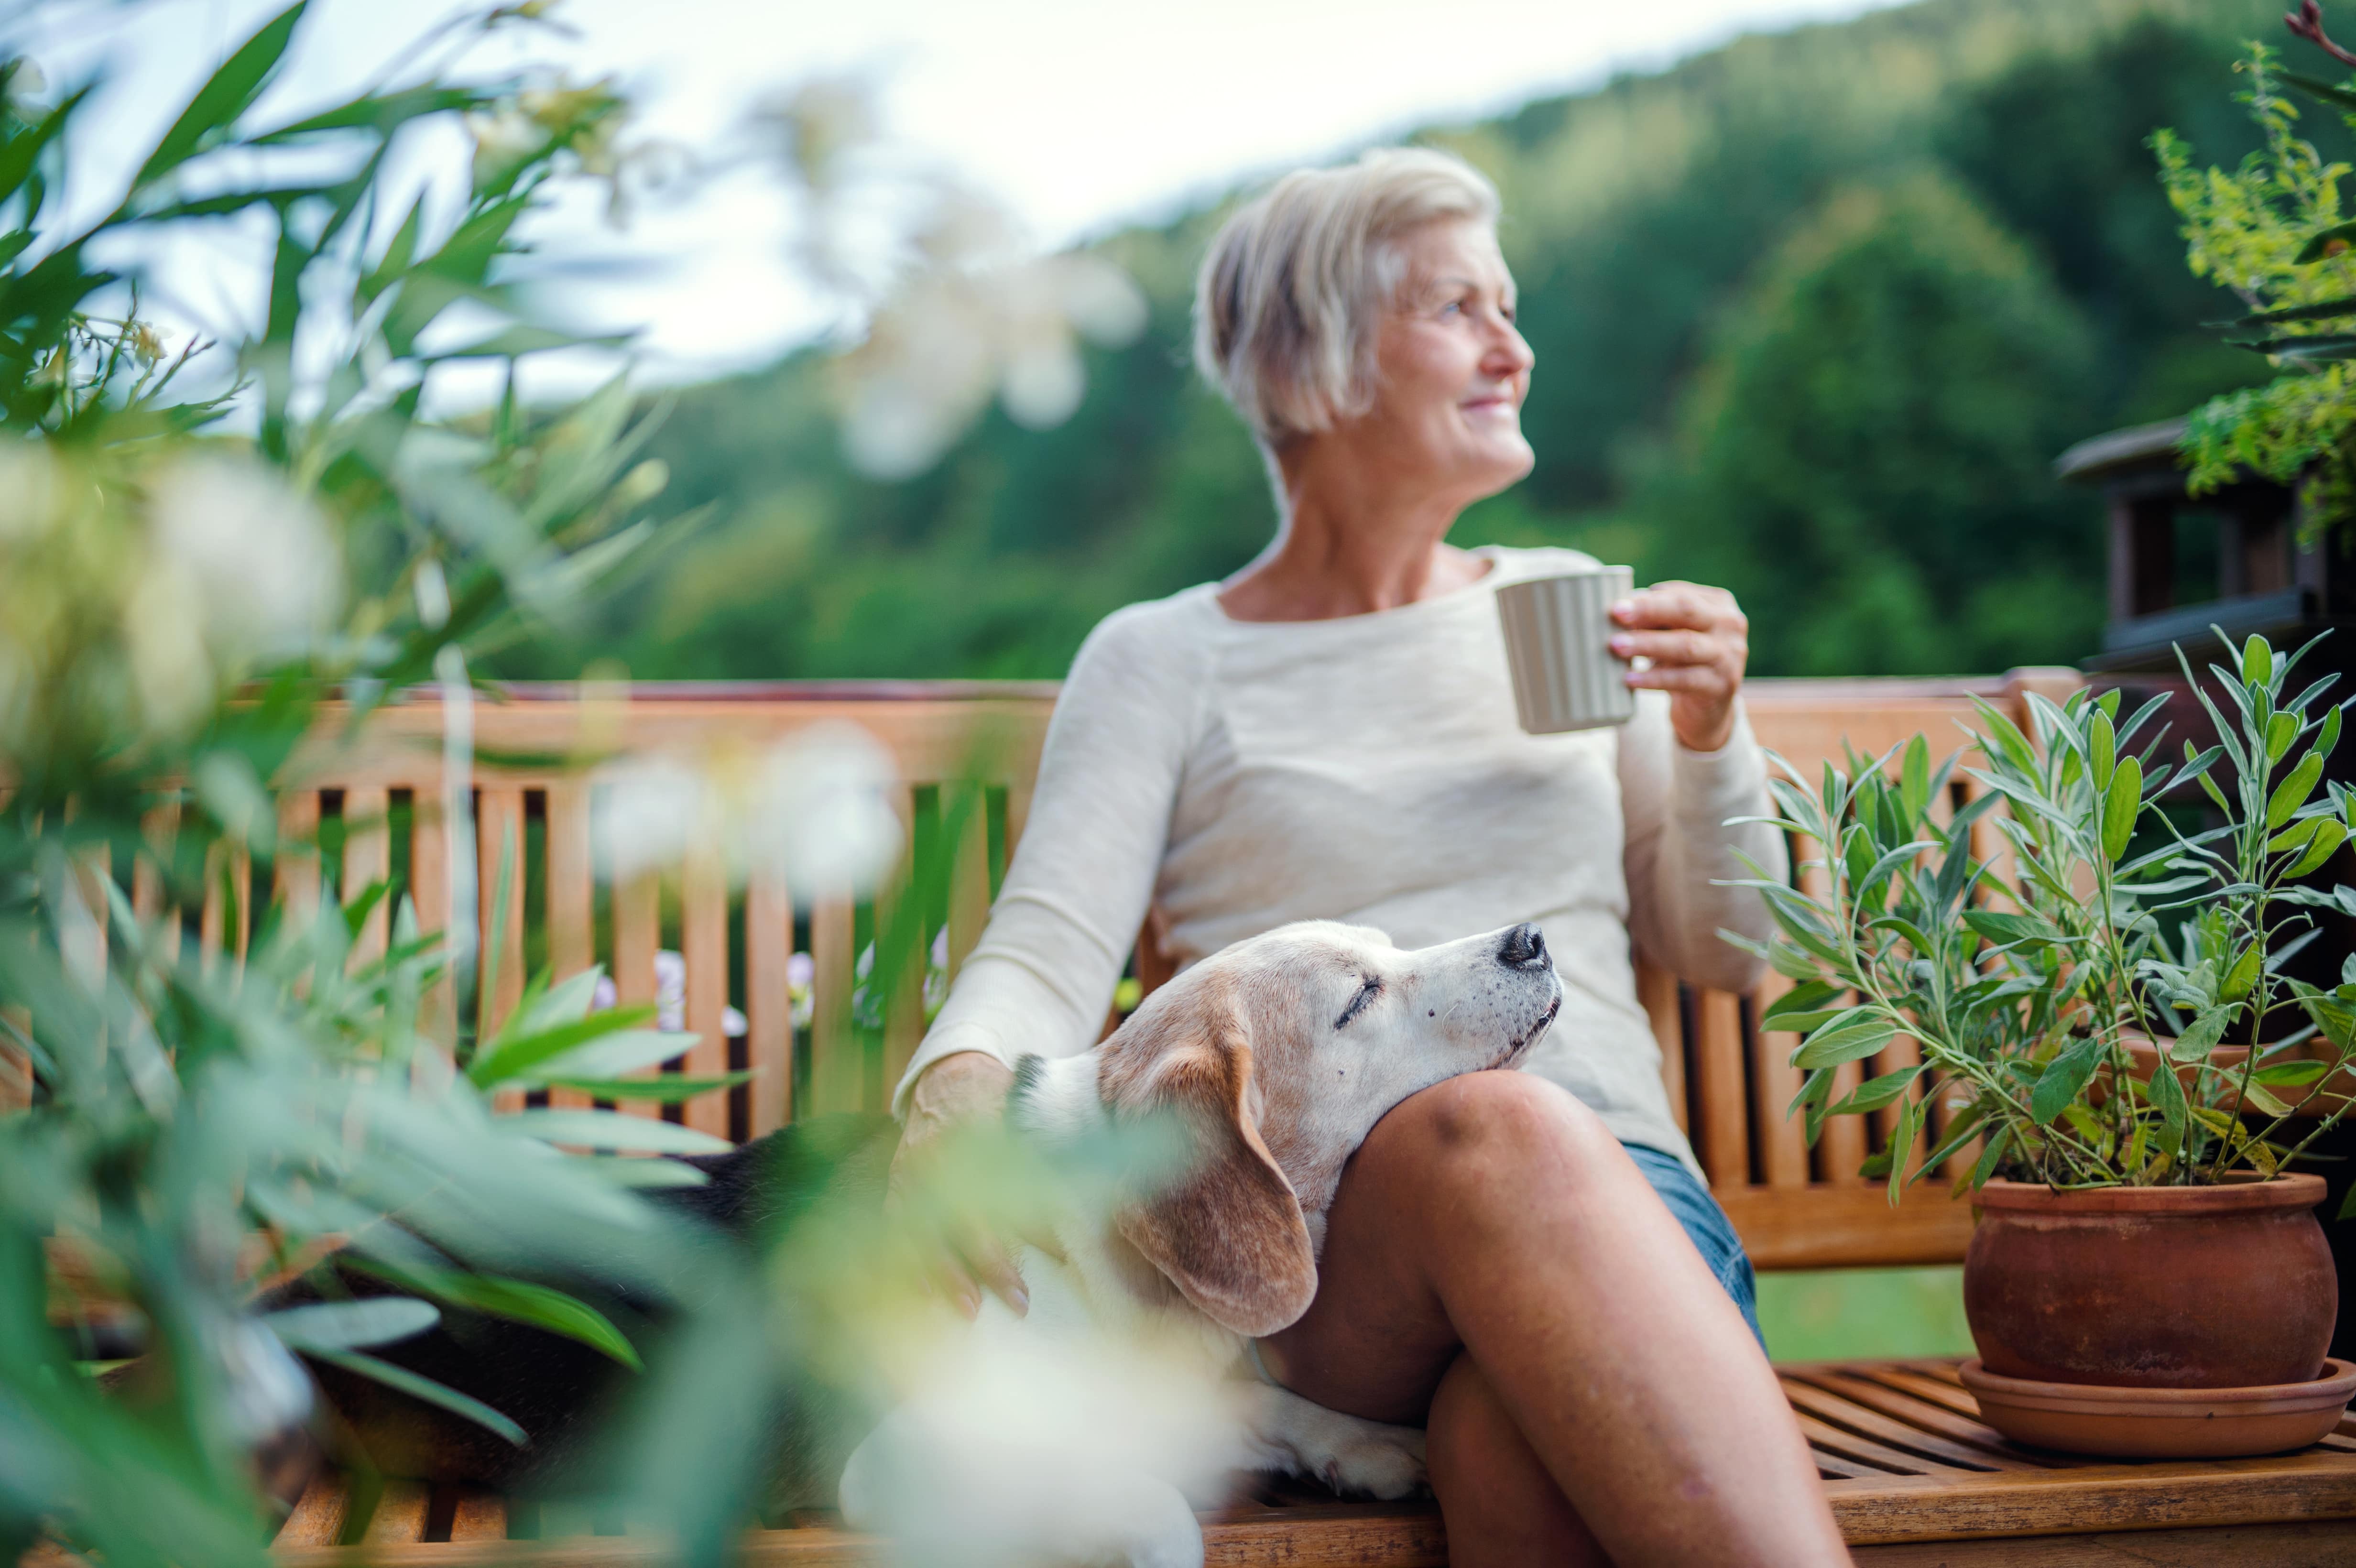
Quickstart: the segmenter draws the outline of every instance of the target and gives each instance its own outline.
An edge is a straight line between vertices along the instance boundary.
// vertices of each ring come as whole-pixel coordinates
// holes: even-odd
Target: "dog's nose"
[[[1548,966],[1549,961],[1543,933],[1536,923],[1525,922],[1511,928],[1506,933],[1497,955],[1498,960],[1505,966],[1517,969],[1534,969]]]

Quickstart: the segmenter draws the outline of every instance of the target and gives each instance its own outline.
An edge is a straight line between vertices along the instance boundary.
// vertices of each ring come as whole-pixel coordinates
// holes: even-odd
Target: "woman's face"
[[[1404,267],[1398,296],[1382,316],[1376,345],[1377,381],[1375,406],[1357,424],[1361,449],[1386,469],[1472,500],[1497,492],[1530,472],[1535,456],[1518,424],[1535,357],[1515,325],[1515,289],[1494,235],[1485,224],[1441,220],[1411,231],[1394,243]]]

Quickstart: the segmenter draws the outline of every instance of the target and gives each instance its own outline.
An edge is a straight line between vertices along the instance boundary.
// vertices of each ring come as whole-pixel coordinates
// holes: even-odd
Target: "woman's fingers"
[[[1612,617],[1617,624],[1633,628],[1679,628],[1701,631],[1747,630],[1747,624],[1732,595],[1723,589],[1675,581],[1659,583],[1633,593],[1612,607]]]
[[[1659,665],[1684,666],[1723,663],[1731,654],[1722,640],[1698,631],[1619,632],[1609,640],[1612,655],[1623,658],[1644,656]]]

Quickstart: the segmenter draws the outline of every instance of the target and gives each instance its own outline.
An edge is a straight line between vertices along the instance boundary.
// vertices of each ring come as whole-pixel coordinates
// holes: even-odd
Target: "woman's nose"
[[[1483,369],[1499,379],[1519,375],[1530,370],[1536,356],[1515,325],[1509,320],[1501,319],[1483,357]]]

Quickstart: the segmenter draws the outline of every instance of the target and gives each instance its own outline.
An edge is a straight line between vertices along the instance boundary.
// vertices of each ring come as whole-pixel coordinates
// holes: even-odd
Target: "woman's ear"
[[[1190,1156],[1187,1168],[1149,1198],[1123,1208],[1117,1218],[1118,1230],[1199,1309],[1228,1329],[1258,1338],[1295,1322],[1308,1308],[1317,1286],[1314,1252],[1301,1207],[1259,1134],[1249,1033],[1230,990],[1206,985],[1133,1029],[1106,1051],[1099,1089],[1108,1106],[1122,1120],[1154,1114],[1173,1115],[1184,1130]]]

